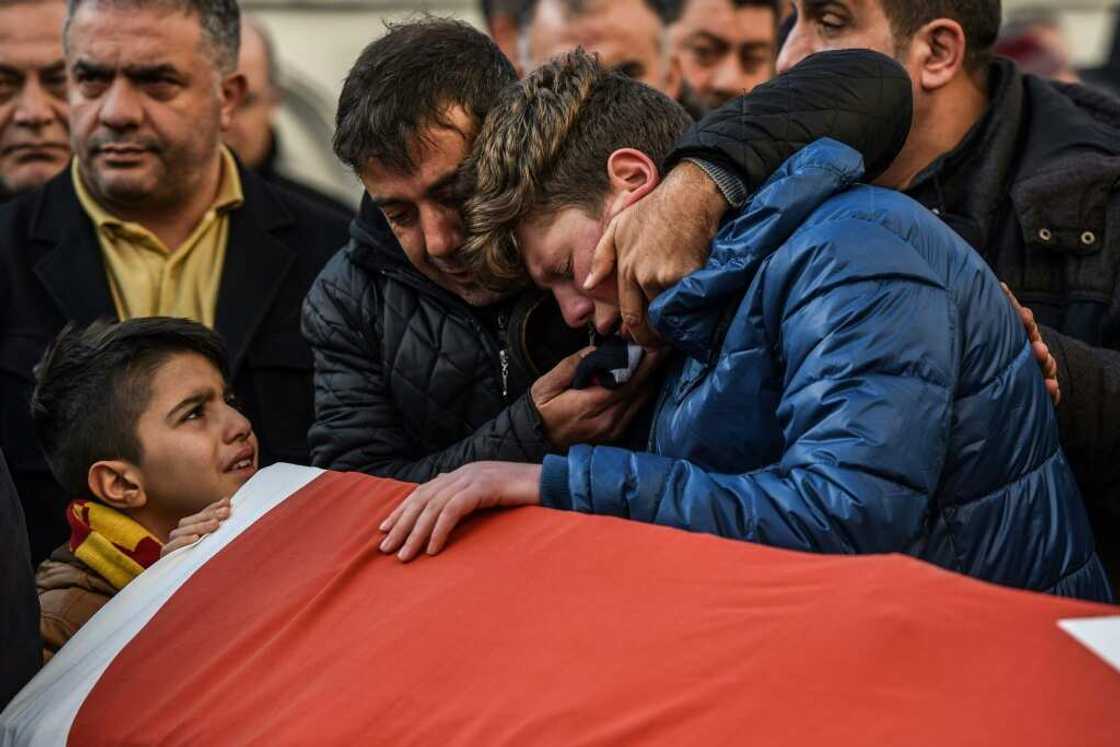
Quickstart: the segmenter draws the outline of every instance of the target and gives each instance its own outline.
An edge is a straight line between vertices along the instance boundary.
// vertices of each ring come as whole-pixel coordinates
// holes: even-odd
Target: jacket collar
[[[296,249],[280,240],[280,234],[295,224],[295,219],[273,189],[262,178],[247,170],[239,162],[238,167],[244,194],[244,204],[231,213],[227,253],[219,290],[215,327],[225,340],[230,356],[231,373],[235,378],[243,362],[249,344],[264,318],[272,306],[283,282],[296,260]]]
[[[99,318],[116,318],[116,312],[111,297],[94,225],[80,205],[68,168],[45,185],[38,195],[32,214],[30,235],[32,240],[45,243],[50,247],[34,266],[34,271],[66,319],[85,325]]]
[[[935,211],[973,246],[983,250],[992,245],[993,234],[1010,198],[1020,214],[1029,212],[1063,191],[1059,185],[1072,185],[1103,166],[1092,154],[1114,154],[1120,125],[1120,102],[1083,86],[1056,83],[1021,73],[1011,60],[998,59],[989,70],[990,107],[956,148],[931,163],[905,192]]]
[[[377,207],[367,193],[363,192],[358,213],[350,224],[350,234],[352,241],[352,250],[351,255],[356,263],[368,269],[375,270],[395,269],[413,273],[421,277],[420,273],[412,266],[392,231],[381,209]]]
[[[292,215],[269,186],[238,163],[238,170],[245,203],[231,212],[227,252],[218,298],[215,328],[223,337],[229,349],[231,372],[236,376],[253,335],[271,306],[280,287],[296,258],[295,250],[279,240],[278,235],[295,223]],[[85,325],[101,317],[116,318],[94,225],[80,205],[68,168],[43,187],[33,210],[31,237],[50,246],[34,268],[35,273],[66,318]]]
[[[661,334],[677,348],[701,361],[715,353],[713,342],[728,303],[743,293],[753,280],[762,262],[781,247],[817,207],[862,178],[864,171],[862,157],[854,149],[830,139],[822,139],[808,146],[790,158],[762,187],[740,213],[727,219],[712,243],[709,260],[705,267],[682,280],[653,301],[649,311],[652,322]]]

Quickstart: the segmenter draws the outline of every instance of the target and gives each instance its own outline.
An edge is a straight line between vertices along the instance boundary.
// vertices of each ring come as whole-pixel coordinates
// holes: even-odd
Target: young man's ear
[[[927,24],[916,32],[911,41],[909,55],[909,66],[918,86],[927,91],[935,91],[947,85],[966,69],[967,45],[965,32],[958,22],[947,18],[939,18]]]
[[[236,111],[240,106],[248,91],[248,85],[246,77],[239,71],[224,77],[221,83],[220,127],[222,131],[226,131],[230,126]]]
[[[146,504],[146,496],[139,471],[132,463],[122,460],[104,460],[97,462],[90,467],[87,477],[89,491],[102,503],[119,510],[133,510],[141,508]]]
[[[644,197],[659,184],[660,178],[657,165],[642,151],[631,148],[623,148],[613,152],[608,160],[607,168],[611,193],[613,197],[608,207],[608,216],[612,217]]]

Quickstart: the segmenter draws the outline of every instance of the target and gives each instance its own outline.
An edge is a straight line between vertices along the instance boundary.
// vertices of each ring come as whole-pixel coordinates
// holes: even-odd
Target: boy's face
[[[194,353],[181,353],[172,356],[156,370],[150,382],[151,394],[147,407],[137,422],[137,432],[142,451],[140,471],[148,509],[174,524],[181,518],[196,513],[215,501],[232,496],[258,469],[258,443],[248,419],[229,403],[229,394],[220,371],[206,358]]]
[[[619,330],[621,317],[618,306],[617,287],[613,274],[590,291],[584,290],[583,284],[589,273],[594,252],[611,216],[604,208],[602,219],[591,216],[581,208],[569,207],[556,212],[523,221],[516,230],[516,238],[529,274],[535,284],[552,292],[568,325],[577,328],[592,323],[600,334],[610,334]]]

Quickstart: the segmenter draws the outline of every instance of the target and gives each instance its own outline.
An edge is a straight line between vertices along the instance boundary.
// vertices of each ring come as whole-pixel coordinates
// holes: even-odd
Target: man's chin
[[[478,286],[463,286],[453,291],[469,305],[477,307],[489,306],[502,300],[510,295],[510,293],[501,293],[485,289]]]
[[[18,193],[35,189],[44,184],[59,173],[66,165],[67,159],[60,159],[56,161],[41,161],[25,165],[12,169],[0,177],[0,192]]]
[[[93,180],[93,190],[97,196],[109,202],[123,205],[142,204],[151,198],[153,190],[152,181],[142,174],[112,173],[101,172]]]

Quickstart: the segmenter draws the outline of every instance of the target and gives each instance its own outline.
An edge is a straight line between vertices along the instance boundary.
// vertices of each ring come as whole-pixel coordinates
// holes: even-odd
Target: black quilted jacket
[[[586,342],[586,334],[567,329],[552,298],[534,290],[498,307],[478,311],[418,273],[408,261],[377,208],[366,199],[351,226],[351,241],[325,268],[304,302],[303,332],[313,351],[315,370],[315,419],[308,436],[314,465],[420,482],[479,459],[538,463],[551,450],[527,390],[534,379]]]

